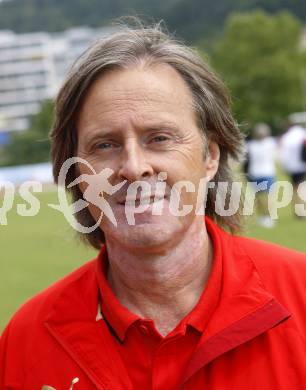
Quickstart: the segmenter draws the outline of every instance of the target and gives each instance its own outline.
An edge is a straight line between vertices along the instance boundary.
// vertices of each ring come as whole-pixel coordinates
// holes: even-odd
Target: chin
[[[154,217],[154,219],[142,218],[135,218],[135,225],[129,225],[126,221],[122,222],[118,221],[117,227],[108,225],[102,227],[106,237],[111,237],[112,240],[116,240],[117,244],[136,249],[146,249],[151,251],[155,248],[158,250],[177,239],[182,228],[181,222],[177,220],[173,221],[168,221],[163,217]]]

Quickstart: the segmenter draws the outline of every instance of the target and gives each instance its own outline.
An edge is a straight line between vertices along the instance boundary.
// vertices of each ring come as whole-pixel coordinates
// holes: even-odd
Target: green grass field
[[[16,203],[21,201],[16,197],[14,209],[8,213],[8,226],[0,226],[0,243],[1,247],[0,268],[0,332],[18,307],[29,298],[83,263],[96,255],[96,251],[86,248],[75,239],[75,233],[60,213],[48,207],[46,203],[57,203],[57,192],[47,192],[39,196],[41,206],[39,214],[34,217],[20,217],[16,211]],[[292,217],[289,207],[280,212],[281,217],[276,227],[270,230],[257,227],[251,219],[246,230],[247,235],[274,242],[279,244],[306,252],[306,220],[297,220]],[[0,207],[2,202],[0,198]]]

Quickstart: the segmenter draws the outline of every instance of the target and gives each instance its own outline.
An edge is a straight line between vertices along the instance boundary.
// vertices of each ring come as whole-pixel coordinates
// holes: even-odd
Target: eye
[[[159,143],[164,142],[169,140],[169,137],[164,135],[159,135],[154,137],[149,141],[151,142],[155,142]]]
[[[112,145],[110,143],[104,142],[105,143],[101,143],[96,146],[100,149],[107,149],[111,147]]]
[[[102,142],[96,145],[97,150],[98,149],[105,150],[113,148],[117,146],[117,145],[111,142]]]

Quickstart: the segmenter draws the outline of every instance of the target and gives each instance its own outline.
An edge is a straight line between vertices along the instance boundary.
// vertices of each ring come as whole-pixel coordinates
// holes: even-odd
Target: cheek
[[[175,164],[175,172],[176,180],[184,180],[192,182],[196,187],[198,185],[200,180],[206,176],[206,172],[207,172],[205,161],[204,161],[201,156],[199,159],[193,159],[189,161],[188,161],[184,164],[177,162]]]
[[[192,144],[187,146],[181,150],[177,150],[177,155],[174,160],[183,168],[188,171],[193,175],[200,171],[202,172],[205,165],[205,159],[204,152],[202,144],[202,140],[198,139],[198,143],[193,142]],[[172,162],[173,165],[173,159]]]
[[[115,172],[116,169],[114,165],[108,162],[102,161],[100,157],[94,156],[78,156],[81,157],[84,161],[84,163],[80,163],[79,162],[78,167],[80,174],[91,174],[89,175],[95,174],[99,174],[102,170],[106,168],[110,168]]]
[[[96,222],[98,221],[101,215],[101,210],[96,206],[92,204],[89,204],[88,209],[90,213]]]

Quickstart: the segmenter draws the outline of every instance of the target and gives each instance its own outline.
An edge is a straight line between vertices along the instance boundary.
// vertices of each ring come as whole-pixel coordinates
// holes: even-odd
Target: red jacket
[[[216,309],[211,315],[201,341],[184,375],[181,388],[188,390],[199,390],[192,387],[193,378],[198,374],[204,377],[205,389],[248,390],[299,390],[306,389],[305,325],[306,321],[305,287],[306,273],[306,255],[271,244],[227,234],[210,221],[207,221],[213,231],[213,241],[222,247],[222,288],[220,300]],[[80,378],[73,390],[101,389],[106,390],[132,390],[132,386],[122,362],[114,346],[115,341],[104,321],[97,316],[98,298],[98,287],[96,271],[98,258],[88,263],[32,299],[17,312],[3,334],[0,344],[0,390],[40,390],[44,384],[59,390],[68,390],[74,378]]]

